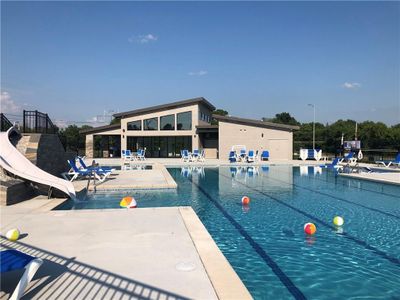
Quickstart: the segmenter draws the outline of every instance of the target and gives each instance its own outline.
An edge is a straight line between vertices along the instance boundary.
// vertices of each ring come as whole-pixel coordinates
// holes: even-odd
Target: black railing
[[[37,111],[28,111],[24,110],[23,113],[23,125],[22,129],[24,133],[48,133],[53,134],[57,133],[57,127],[53,124],[51,120],[48,116],[47,114]]]
[[[13,125],[3,113],[0,113],[0,123],[1,121],[0,127],[0,131],[7,131],[10,127],[14,126]]]

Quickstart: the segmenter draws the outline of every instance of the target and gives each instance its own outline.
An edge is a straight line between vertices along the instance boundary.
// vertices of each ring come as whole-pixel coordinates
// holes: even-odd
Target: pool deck
[[[27,299],[57,298],[64,299],[102,298],[107,299],[189,299],[251,299],[251,296],[192,209],[188,207],[92,210],[70,211],[48,211],[63,200],[51,200],[38,198],[7,207],[1,207],[1,234],[3,235],[11,228],[18,227],[23,236],[18,242],[11,242],[1,237],[1,249],[14,248],[43,259],[44,263],[31,283],[25,295]],[[0,299],[6,299],[17,283],[21,272],[10,272],[2,277]]]
[[[100,190],[108,190],[141,189],[166,189],[177,188],[177,184],[165,167],[165,166],[156,162],[151,164],[153,169],[145,170],[116,170],[103,182],[96,181],[96,185],[94,185],[92,180],[88,186],[87,180],[78,180],[73,182],[76,191],[80,191],[86,188],[90,191],[95,189]]]
[[[348,173],[350,174],[344,173],[340,173],[341,176],[346,177],[357,179],[367,180],[372,181],[388,184],[393,184],[400,185],[400,172],[396,172],[376,173],[367,173],[361,172],[363,173]]]

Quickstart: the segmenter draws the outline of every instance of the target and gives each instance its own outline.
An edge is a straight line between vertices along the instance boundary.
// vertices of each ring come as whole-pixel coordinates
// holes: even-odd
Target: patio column
[[[87,158],[93,158],[94,152],[94,136],[92,135],[86,135],[85,148],[85,154]]]

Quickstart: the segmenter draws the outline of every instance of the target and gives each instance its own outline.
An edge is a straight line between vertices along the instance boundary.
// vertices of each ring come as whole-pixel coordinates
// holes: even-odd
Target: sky
[[[315,104],[317,122],[331,123],[339,119],[345,119],[381,121],[389,125],[400,123],[400,2],[76,2],[11,2],[1,1],[1,110],[11,115],[21,115],[23,109],[33,109],[45,112],[59,125],[74,123],[102,121],[97,116],[155,105],[202,96],[219,108],[227,110],[230,115],[257,119],[273,117],[276,113],[288,112],[301,122],[313,122],[313,109],[306,104]]]

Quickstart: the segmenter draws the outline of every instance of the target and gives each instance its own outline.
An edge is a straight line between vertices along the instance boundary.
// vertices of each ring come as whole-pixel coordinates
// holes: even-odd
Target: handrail
[[[7,131],[10,127],[14,126],[13,125],[4,114],[5,113],[0,113],[0,131]]]
[[[23,122],[22,131],[25,133],[48,133],[53,134],[57,133],[57,129],[58,129],[53,123],[49,117],[47,113],[43,113],[36,110],[34,111],[30,111],[24,110],[23,113]]]

